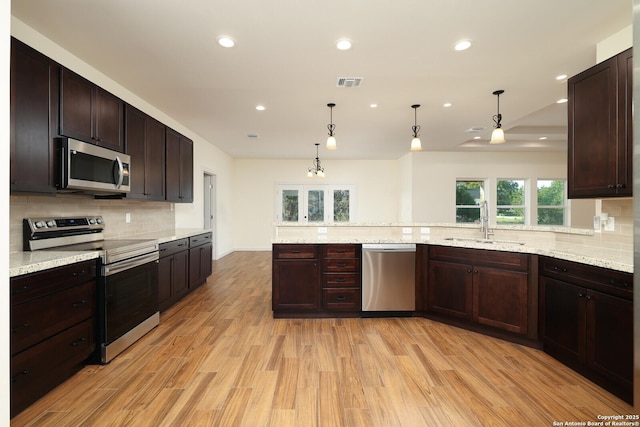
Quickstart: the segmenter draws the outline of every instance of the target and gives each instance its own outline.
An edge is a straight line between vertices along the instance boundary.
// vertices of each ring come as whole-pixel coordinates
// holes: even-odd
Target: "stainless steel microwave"
[[[130,191],[130,156],[125,154],[69,138],[61,138],[59,148],[59,169],[60,173],[58,187],[60,191],[74,192],[85,192],[97,194],[109,194],[126,193]]]

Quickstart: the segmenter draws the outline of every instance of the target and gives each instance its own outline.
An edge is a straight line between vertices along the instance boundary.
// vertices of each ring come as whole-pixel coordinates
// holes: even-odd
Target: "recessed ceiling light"
[[[218,44],[223,47],[228,48],[235,46],[235,41],[232,37],[224,35],[222,35],[217,37]]]
[[[539,140],[547,140],[547,137],[545,136],[541,136],[543,137],[539,137]]]
[[[370,108],[377,108],[378,106],[378,104],[376,103],[372,103],[371,105],[370,103]]]
[[[556,75],[556,80],[560,81],[565,80],[568,76],[565,74],[561,74],[557,76]]]
[[[348,50],[351,48],[352,44],[350,40],[346,39],[339,39],[336,45],[337,49],[342,50]]]
[[[448,108],[452,106],[452,103],[448,102],[446,103],[445,104],[444,102],[443,107]]]
[[[256,110],[263,111],[267,108],[263,105],[258,105],[254,108],[256,108]]]
[[[562,98],[558,100],[557,101],[558,104],[567,103],[568,101],[568,99],[566,98]]]
[[[471,45],[471,41],[467,40],[460,40],[455,43],[454,48],[457,51],[462,51],[468,49]]]

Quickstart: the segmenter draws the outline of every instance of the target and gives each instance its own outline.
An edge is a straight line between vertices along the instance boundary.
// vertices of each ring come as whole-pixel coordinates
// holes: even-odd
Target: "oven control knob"
[[[46,224],[49,227],[55,227],[56,224],[54,220],[48,220]]]
[[[47,224],[43,221],[38,221],[35,223],[35,227],[38,228],[44,228],[46,225]]]
[[[97,224],[101,224],[103,223],[103,219],[101,217],[97,217],[99,218],[96,218],[96,222]]]
[[[90,224],[95,224],[96,222],[97,221],[93,218],[90,218],[89,221]]]

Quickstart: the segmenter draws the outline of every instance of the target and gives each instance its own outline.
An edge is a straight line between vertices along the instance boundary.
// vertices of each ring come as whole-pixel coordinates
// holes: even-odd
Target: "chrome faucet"
[[[481,230],[484,234],[484,239],[489,239],[489,236],[495,234],[489,230],[489,217],[488,204],[486,200],[481,201],[481,216],[480,220],[481,226]]]

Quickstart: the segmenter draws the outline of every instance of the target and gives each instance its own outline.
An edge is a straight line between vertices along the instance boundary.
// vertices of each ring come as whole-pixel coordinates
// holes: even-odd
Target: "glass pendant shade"
[[[329,136],[327,139],[326,148],[329,150],[336,150],[337,148],[336,138],[333,136]]]
[[[416,137],[414,137],[411,142],[410,151],[421,151],[422,149],[421,141],[420,138]]]
[[[504,132],[502,128],[495,128],[492,133],[490,144],[501,144],[506,142]]]

